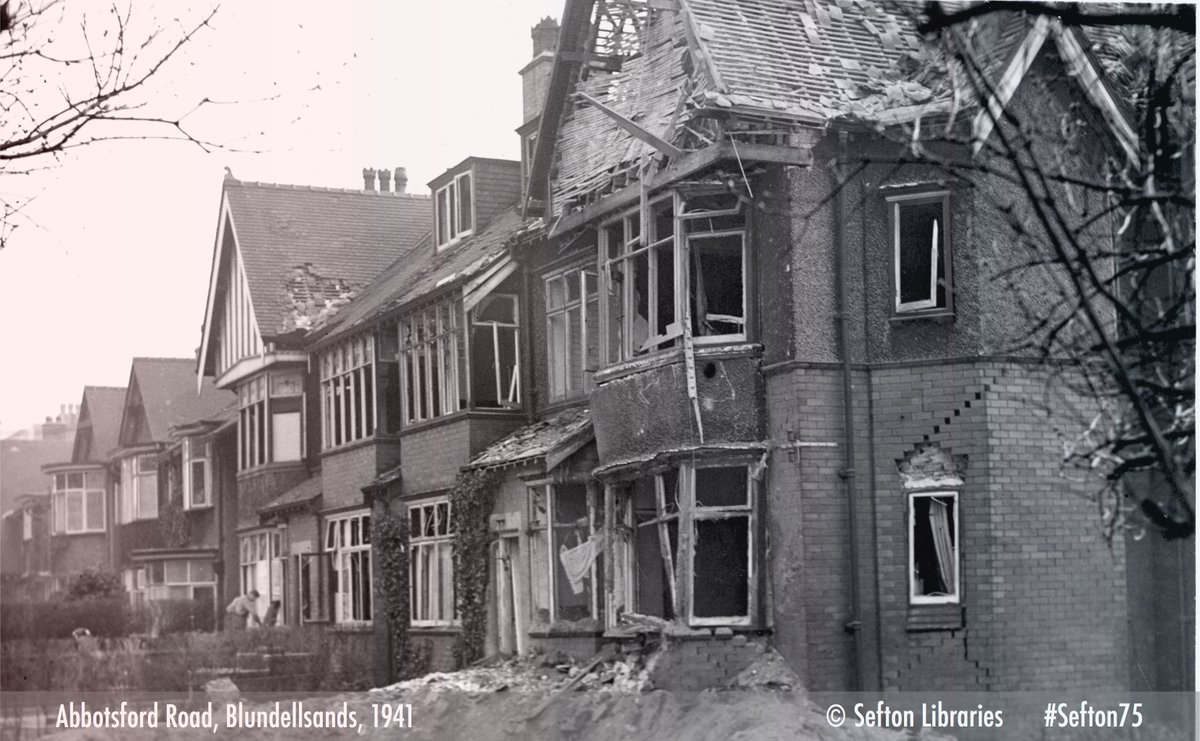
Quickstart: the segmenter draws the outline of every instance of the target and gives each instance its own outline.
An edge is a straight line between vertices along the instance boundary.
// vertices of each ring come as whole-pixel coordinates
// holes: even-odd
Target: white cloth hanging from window
[[[583,593],[584,588],[583,581],[589,574],[592,565],[604,549],[604,537],[602,533],[597,533],[586,541],[575,547],[569,549],[564,545],[560,545],[559,552],[559,558],[574,594],[578,595]]]

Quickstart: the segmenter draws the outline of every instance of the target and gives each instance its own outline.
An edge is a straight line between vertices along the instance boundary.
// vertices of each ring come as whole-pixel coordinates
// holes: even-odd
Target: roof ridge
[[[399,193],[392,191],[382,191],[320,186],[272,183],[260,181],[243,181],[234,179],[230,181],[242,185],[247,185],[284,190],[318,192],[339,193],[362,195],[398,197],[423,200],[430,200],[431,196],[427,194],[407,193]]]
[[[103,390],[127,390],[127,386],[111,386],[89,385],[85,385],[84,389]]]
[[[131,359],[134,361],[144,361],[177,362],[195,362],[195,358],[179,357],[146,356],[145,356],[136,356]],[[123,388],[121,387],[110,387],[113,388]]]

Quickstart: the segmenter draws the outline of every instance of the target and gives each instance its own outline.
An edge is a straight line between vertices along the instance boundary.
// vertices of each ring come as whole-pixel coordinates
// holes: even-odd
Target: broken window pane
[[[914,602],[957,602],[957,577],[958,565],[956,496],[952,492],[938,495],[915,495],[911,496],[910,527],[910,537],[912,542],[911,593]]]
[[[692,258],[692,295],[693,299],[692,322],[693,334],[698,337],[726,335],[744,336],[745,312],[745,286],[743,266],[743,250],[744,234],[740,233],[712,236],[693,236],[689,241]]]
[[[729,517],[724,519],[697,519],[694,526],[693,587],[692,591],[693,615],[698,618],[735,617],[747,617],[749,605],[749,515]]]
[[[517,324],[517,299],[511,295],[493,295],[484,299],[472,313],[471,342],[472,384],[473,400],[475,407],[494,408],[509,408],[518,406],[520,402],[518,329]]]
[[[932,201],[912,202],[894,202],[896,279],[897,309],[901,311],[947,307],[947,299],[945,234],[946,230],[945,217],[948,202],[943,197]]]
[[[697,507],[741,507],[748,506],[747,470],[745,466],[736,467],[700,468],[695,470],[695,498]]]
[[[601,543],[593,539],[586,487],[581,484],[553,486],[553,505],[552,550],[555,555],[554,582],[556,605],[555,620],[575,621],[592,617],[594,578],[594,568]]]

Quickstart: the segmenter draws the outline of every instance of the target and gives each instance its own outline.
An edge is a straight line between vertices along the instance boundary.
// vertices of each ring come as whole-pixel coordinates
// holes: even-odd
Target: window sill
[[[341,444],[335,447],[323,448],[318,455],[322,458],[354,450],[376,442],[376,437],[372,436]]]
[[[952,323],[955,319],[955,314],[953,310],[938,309],[940,310],[930,310],[896,313],[889,317],[889,323],[903,323],[920,320],[929,320],[938,323]]]
[[[334,622],[327,623],[331,629],[338,632],[354,634],[359,633],[368,633],[373,631],[373,623],[369,621],[363,622],[344,622],[340,623]]]
[[[684,353],[682,346],[668,349],[626,360],[599,370],[594,374],[594,382],[597,386],[605,382],[655,368],[683,361]],[[762,346],[757,343],[737,341],[708,344],[696,343],[694,353],[697,359],[714,360],[761,356]]]
[[[52,537],[67,537],[74,536],[97,535],[102,535],[106,534],[107,530],[99,529],[101,530],[88,530],[72,531],[52,533]],[[24,539],[24,542],[32,542],[33,538]],[[132,523],[122,523],[125,524],[134,524]]]
[[[410,634],[418,634],[428,636],[436,635],[455,636],[461,632],[461,626],[452,624],[441,624],[439,625],[410,625],[409,630]]]
[[[907,632],[920,632],[954,630],[962,629],[965,625],[965,608],[959,603],[947,603],[945,604],[910,604],[908,608],[906,627]]]
[[[210,511],[212,510],[214,505],[210,503],[209,504],[186,506],[183,508],[185,512]]]
[[[507,409],[495,408],[497,409],[480,409],[462,410],[429,420],[406,424],[396,437],[402,438],[412,434],[417,434],[424,431],[466,420],[475,419],[485,419],[506,418],[525,419],[526,413],[523,408]]]

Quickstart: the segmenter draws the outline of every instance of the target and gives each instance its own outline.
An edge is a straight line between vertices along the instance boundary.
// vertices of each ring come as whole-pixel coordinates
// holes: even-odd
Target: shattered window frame
[[[894,313],[899,314],[942,313],[952,311],[952,255],[950,190],[940,189],[893,195],[886,198],[893,273]],[[929,293],[918,298],[905,300],[906,276],[905,264],[913,259],[905,257],[924,252],[923,246],[904,239],[905,225],[920,214],[912,209],[932,205],[941,204],[940,221],[934,217],[929,251],[932,256],[929,261]]]
[[[490,293],[468,312],[468,342],[466,351],[469,371],[470,406],[475,409],[520,409],[522,404],[522,384],[520,336],[520,296],[515,293]],[[493,318],[487,318],[490,309],[507,301],[512,312],[505,312]],[[495,396],[495,404],[484,404],[482,390],[490,387]],[[506,371],[505,354],[508,350],[510,336],[512,366]],[[476,338],[483,338],[479,345],[484,351],[477,352]],[[489,334],[492,342],[487,342]]]
[[[102,473],[95,471],[74,471],[54,474],[52,481],[52,534],[78,534],[106,532],[106,508]],[[71,511],[73,507],[78,513],[78,523],[72,526]],[[32,539],[32,529],[30,534],[23,539]],[[100,486],[96,485],[96,478],[100,479]],[[28,524],[32,528],[32,517]]]
[[[373,335],[365,333],[340,343],[320,354],[323,450],[329,450],[373,437],[377,420],[376,399],[376,382],[374,368],[375,345]]]
[[[410,590],[410,623],[415,627],[441,627],[459,624],[455,586],[453,557],[454,523],[449,498],[438,498],[408,505]],[[437,594],[431,592],[436,586]]]
[[[648,214],[643,215],[640,205],[600,224],[598,244],[602,286],[601,295],[602,357],[604,365],[611,365],[671,348],[683,334],[679,298],[681,293],[675,193],[670,193],[647,201]],[[670,209],[669,234],[655,215],[664,209]],[[664,263],[670,265],[671,275],[668,282],[659,276]],[[637,279],[638,264],[644,264],[645,281]],[[664,301],[659,292],[668,286],[672,295]],[[646,295],[642,296],[636,285],[645,282]],[[645,314],[638,313],[638,308],[645,299]],[[643,239],[643,220],[649,240]],[[632,280],[625,280],[625,276],[634,276]]]
[[[436,250],[441,251],[474,233],[474,200],[472,171],[469,170],[456,176],[448,183],[437,190],[434,197]]]
[[[686,299],[691,304],[687,313],[691,317],[693,338],[696,345],[746,341],[749,337],[748,327],[751,308],[751,293],[750,234],[749,223],[741,197],[723,186],[710,188],[689,188],[680,190],[677,211],[684,237],[680,264],[688,266],[681,282],[687,286]],[[710,296],[700,290],[709,286],[729,286],[723,281],[714,284],[714,278],[727,278],[727,271],[702,271],[699,256],[704,251],[731,252],[729,245],[719,243],[736,237],[740,280],[740,305],[738,313],[712,313],[699,310],[718,295]],[[717,325],[734,325],[740,327],[739,332],[718,331]],[[706,200],[717,206],[692,208],[692,204]]]
[[[330,567],[331,571],[330,588],[334,607],[332,617],[336,624],[366,625],[372,623],[373,597],[373,564],[370,533],[371,516],[369,511],[360,511],[326,519],[324,534],[324,550],[330,554]]]
[[[665,569],[672,617],[667,619],[693,627],[746,627],[762,620],[760,584],[762,566],[760,553],[761,537],[759,533],[760,503],[759,481],[755,476],[755,460],[742,456],[679,463],[677,467],[608,483],[605,487],[605,508],[611,507],[612,520],[605,523],[606,529],[613,537],[612,549],[613,583],[605,585],[606,627],[616,627],[617,613],[643,607],[639,602],[639,577],[647,565],[639,563],[636,538],[639,529],[657,526],[661,558],[656,562]],[[696,603],[700,530],[707,523],[725,522],[745,519],[745,614],[696,616]],[[700,504],[696,497],[697,472],[709,469],[742,469],[745,474],[745,499],[736,503]],[[652,481],[655,493],[657,516],[639,523],[635,509],[635,486],[642,479]],[[671,541],[669,528],[672,522],[677,523],[676,537]],[[676,489],[671,491],[670,482],[673,477]]]
[[[913,605],[957,604],[961,602],[961,540],[959,494],[957,490],[938,489],[910,492],[908,496],[907,517],[909,602]],[[944,541],[941,549],[937,545],[937,538],[933,529],[936,525],[934,512],[926,504],[924,529],[918,518],[918,500],[940,501],[949,511],[949,516],[943,523],[947,528],[949,554],[943,552],[947,545]],[[938,589],[927,590],[922,586],[921,563],[929,563],[931,558],[936,562],[936,576],[946,590]],[[946,565],[942,560],[949,556],[953,559],[949,562],[953,569],[953,586],[948,583],[945,575]],[[929,542],[923,549],[918,543],[919,532],[923,540],[927,538]],[[932,548],[932,556],[921,552]]]
[[[400,353],[400,387],[401,415],[404,425],[416,424],[458,412],[468,408],[465,322],[461,300],[454,299],[436,303],[405,315],[397,324]]]
[[[575,267],[548,276],[544,279],[546,312],[547,369],[550,402],[560,401],[584,394],[593,387],[593,375],[600,363],[599,314],[600,307],[599,276],[592,267]]]
[[[562,551],[577,548],[604,532],[603,521],[603,496],[598,487],[581,482],[544,485],[546,509],[545,529],[547,544],[550,618],[552,623],[600,620],[603,609],[602,585],[604,581],[603,550],[592,559],[586,577],[587,581],[578,594],[586,595],[587,614],[568,618],[561,613],[566,602],[577,608],[581,600],[564,598],[563,589],[572,589],[562,559]],[[567,522],[558,522],[563,497],[577,496],[581,493],[586,513],[580,518]],[[560,531],[571,529],[571,535],[560,536]],[[575,543],[568,547],[565,541],[575,537]],[[586,522],[581,526],[577,520],[584,518]],[[580,529],[587,540],[581,540]],[[567,487],[583,491],[567,491]]]
[[[259,592],[261,600],[256,601],[256,610],[260,618],[265,617],[272,601],[279,600],[281,609],[277,612],[276,624],[284,624],[287,593],[287,566],[283,543],[283,528],[272,528],[242,535],[239,540],[241,594],[246,594],[252,589]]]

